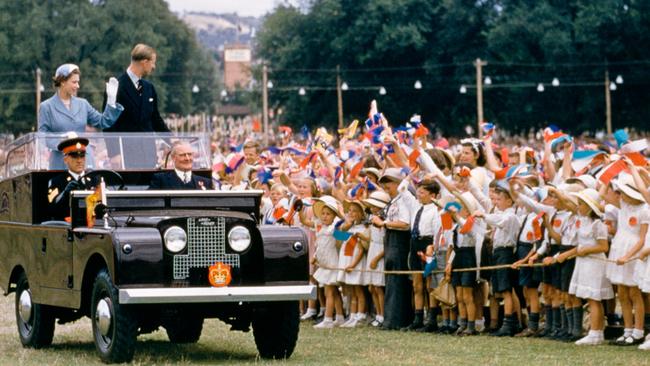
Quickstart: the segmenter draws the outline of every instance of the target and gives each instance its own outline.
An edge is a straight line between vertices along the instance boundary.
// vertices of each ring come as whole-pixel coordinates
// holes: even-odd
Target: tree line
[[[605,96],[604,75],[607,70],[611,78],[622,75],[624,82],[611,92],[614,128],[623,127],[647,128],[646,119],[650,111],[648,88],[650,84],[650,1],[625,0],[312,0],[300,7],[281,6],[265,17],[257,41],[257,53],[268,63],[274,88],[270,93],[270,104],[284,106],[284,120],[297,126],[316,124],[336,125],[337,116],[335,67],[340,64],[342,78],[350,87],[343,94],[345,121],[366,116],[370,99],[377,99],[380,107],[393,123],[405,122],[414,113],[422,114],[422,120],[448,134],[462,134],[466,125],[476,126],[475,68],[472,63],[478,57],[487,61],[482,74],[490,77],[493,84],[484,88],[485,119],[513,132],[526,131],[553,123],[572,132],[592,131],[605,128]],[[301,96],[294,87],[304,86],[307,92]],[[387,94],[379,95],[377,86],[384,86]],[[544,92],[537,91],[537,83],[544,83]],[[557,77],[560,85],[555,88],[550,82]],[[467,86],[465,95],[458,91],[461,85]],[[413,87],[416,80],[421,81],[422,89]]]
[[[130,0],[50,0],[45,1],[29,0],[0,0],[0,131],[18,133],[30,131],[36,127],[35,72],[38,67],[42,70],[43,100],[54,94],[51,79],[57,67],[65,62],[79,65],[81,72],[81,85],[79,96],[87,99],[97,110],[102,108],[104,84],[110,76],[118,76],[124,72],[130,60],[130,51],[136,43],[145,43],[154,47],[158,53],[156,70],[150,78],[155,84],[159,98],[159,107],[162,113],[185,114],[213,110],[219,94],[219,79],[214,58],[197,43],[194,32],[171,12],[163,0],[134,1]],[[192,93],[193,85],[199,86],[198,92]]]

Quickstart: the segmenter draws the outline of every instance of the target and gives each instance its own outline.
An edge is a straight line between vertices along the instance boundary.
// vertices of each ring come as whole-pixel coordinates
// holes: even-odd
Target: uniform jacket
[[[211,179],[205,178],[192,173],[190,182],[186,184],[179,178],[175,171],[168,171],[154,174],[150,183],[149,189],[164,190],[168,189],[173,190],[213,189],[213,187]]]
[[[48,212],[52,220],[64,220],[65,218],[70,216],[70,208],[69,204],[70,194],[64,190],[67,186],[74,178],[68,171],[51,179],[48,184]],[[96,184],[96,180],[86,176],[80,177],[83,188],[87,190],[93,190]]]

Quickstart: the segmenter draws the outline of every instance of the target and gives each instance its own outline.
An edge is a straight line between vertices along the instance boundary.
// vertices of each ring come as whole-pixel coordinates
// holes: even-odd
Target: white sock
[[[644,337],[644,330],[642,329],[633,329],[632,333],[632,337],[636,339],[639,339]]]
[[[480,327],[484,326],[484,318],[480,318],[475,321],[475,326],[477,327],[481,326]]]
[[[333,318],[331,317],[324,317],[323,322],[333,322]]]
[[[631,328],[624,328],[624,332],[623,336],[625,337],[629,337],[632,336],[633,329]]]
[[[320,317],[324,315],[325,311],[324,307],[321,307],[318,313],[318,317]],[[314,314],[316,313],[314,309]]]
[[[305,314],[314,315],[317,313],[316,310],[317,309],[312,308],[308,308]]]
[[[384,321],[384,317],[380,315],[376,315],[376,320],[380,322],[383,322]]]
[[[366,314],[364,313],[356,313],[356,319],[358,320],[362,320],[366,319]]]
[[[344,321],[345,319],[346,318],[342,315],[338,314],[336,316],[336,321]]]

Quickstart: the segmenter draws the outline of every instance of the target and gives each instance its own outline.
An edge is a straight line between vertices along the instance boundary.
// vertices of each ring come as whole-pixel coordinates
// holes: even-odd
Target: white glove
[[[108,83],[106,83],[107,105],[111,105],[109,106],[114,107],[116,106],[116,97],[119,84],[118,80],[114,77],[111,77]]]

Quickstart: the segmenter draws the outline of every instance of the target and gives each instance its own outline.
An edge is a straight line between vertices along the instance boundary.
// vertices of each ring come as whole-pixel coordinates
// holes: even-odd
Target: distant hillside
[[[261,22],[261,18],[239,16],[236,14],[220,14],[206,13],[191,12],[179,14],[179,18],[191,27],[197,34],[199,42],[207,48],[213,51],[218,58],[221,58],[224,45],[236,43],[252,45],[257,30]]]

